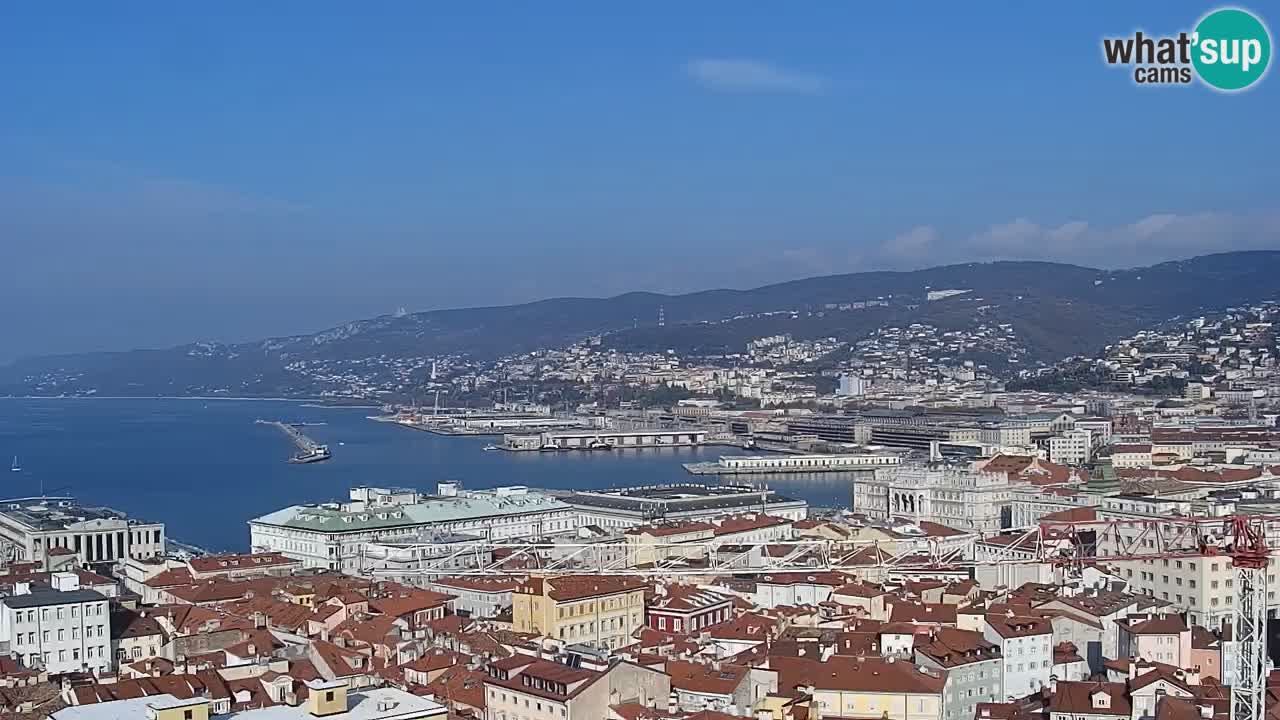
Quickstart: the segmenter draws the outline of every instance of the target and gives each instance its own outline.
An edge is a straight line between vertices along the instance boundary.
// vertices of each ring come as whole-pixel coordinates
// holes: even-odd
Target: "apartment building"
[[[1216,628],[1230,620],[1236,600],[1233,567],[1228,556],[1206,556],[1182,559],[1119,560],[1110,562],[1128,583],[1131,591],[1169,603],[1176,610],[1185,612],[1188,624]],[[1194,502],[1181,496],[1159,497],[1132,495],[1119,495],[1105,498],[1098,514],[1101,520],[1120,519],[1158,520],[1173,517],[1190,517],[1193,512]],[[1144,526],[1118,527],[1119,535],[1130,548],[1140,541],[1136,549],[1152,553],[1156,551],[1154,537],[1140,538]],[[1110,540],[1097,547],[1099,556],[1114,555],[1120,550],[1116,541]],[[1273,557],[1268,572],[1268,586],[1275,587],[1276,561]],[[1275,604],[1275,589],[1268,589],[1268,603]]]
[[[795,672],[797,677],[807,678],[812,687],[812,704],[823,717],[855,718],[862,720],[877,720],[887,717],[897,720],[944,720],[945,689],[948,675],[945,671],[894,658],[860,657],[836,655],[823,662],[801,658],[776,658],[780,672]],[[800,666],[794,670],[789,669],[792,665]]]
[[[109,603],[107,597],[98,592],[80,588],[78,578],[74,573],[54,573],[51,588],[38,588],[22,582],[15,584],[13,595],[0,600],[0,643],[32,669],[39,668],[51,673],[64,673],[88,670],[109,671],[113,666]]]
[[[690,633],[729,620],[733,609],[733,596],[696,586],[659,583],[656,587],[656,595],[647,607],[647,626],[653,629],[678,633]]]
[[[920,665],[946,671],[944,707],[944,720],[972,720],[978,703],[1001,701],[1003,662],[998,645],[984,639],[980,632],[943,628],[931,633],[927,641],[915,647],[915,661]]]
[[[1048,686],[1053,662],[1053,630],[1049,621],[1043,618],[991,613],[986,616],[985,638],[999,647],[1004,663],[1001,697],[1023,697]]]
[[[537,633],[569,643],[592,645],[599,648],[614,649],[631,644],[631,634],[644,624],[644,591],[647,584],[639,578],[620,576],[566,576],[554,578],[533,577],[517,586],[512,593],[513,629],[518,632]]]
[[[1132,615],[1119,620],[1119,657],[1151,661],[1182,668],[1193,667],[1192,633],[1183,616],[1177,613],[1156,612]]]
[[[1089,430],[1079,429],[1065,431],[1060,435],[1052,437],[1048,440],[1049,450],[1049,457],[1052,462],[1073,466],[1083,465],[1089,462],[1092,456],[1092,434]]]
[[[424,584],[427,589],[435,592],[455,596],[454,609],[458,614],[479,618],[489,618],[497,616],[505,609],[512,607],[512,592],[521,583],[516,577],[494,577],[460,576],[456,577],[437,578]]]
[[[614,663],[607,670],[598,671],[518,654],[487,665],[485,681],[485,720],[599,720],[610,715],[610,704],[633,703],[648,706],[667,702],[671,692],[670,678],[663,672],[627,662]]]

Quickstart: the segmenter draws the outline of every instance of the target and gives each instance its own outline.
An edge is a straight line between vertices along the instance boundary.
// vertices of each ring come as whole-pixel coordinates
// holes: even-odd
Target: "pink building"
[[[1155,613],[1132,614],[1114,621],[1119,625],[1119,658],[1133,658],[1167,664],[1179,668],[1194,667],[1192,655],[1192,633],[1183,615],[1169,612],[1153,612]]]

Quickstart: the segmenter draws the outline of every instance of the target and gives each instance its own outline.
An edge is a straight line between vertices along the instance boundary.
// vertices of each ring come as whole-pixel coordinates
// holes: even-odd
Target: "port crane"
[[[676,543],[587,543],[535,541],[430,543],[403,547],[416,559],[411,568],[369,567],[362,572],[375,577],[508,576],[549,576],[582,574],[681,577],[829,572],[874,573],[922,576],[937,572],[991,566],[1048,564],[1070,573],[1117,563],[1220,557],[1231,561],[1238,598],[1230,613],[1239,655],[1236,682],[1232,685],[1231,720],[1264,720],[1266,688],[1267,571],[1273,548],[1280,549],[1280,516],[1238,514],[1206,517],[1119,516],[1079,521],[1055,520],[1006,531],[1000,543],[975,557],[975,535],[954,543],[945,538],[912,537],[891,541],[845,541],[818,539],[727,543],[707,541]]]

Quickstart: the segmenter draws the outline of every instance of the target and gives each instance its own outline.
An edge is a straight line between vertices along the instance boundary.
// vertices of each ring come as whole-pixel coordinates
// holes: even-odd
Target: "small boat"
[[[18,457],[19,456],[15,455],[12,462],[11,469],[10,467],[11,472],[20,472],[21,468]]]
[[[483,450],[486,451],[494,451],[502,449],[497,446],[498,445],[489,444],[485,446],[484,445]]]
[[[543,452],[556,452],[561,450],[560,446],[554,443],[548,443],[543,445],[539,449]]]

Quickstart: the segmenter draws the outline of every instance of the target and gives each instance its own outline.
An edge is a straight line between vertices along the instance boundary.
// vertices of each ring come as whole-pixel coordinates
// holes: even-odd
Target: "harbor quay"
[[[500,449],[512,451],[548,451],[593,450],[670,447],[685,447],[701,445],[708,442],[709,431],[698,429],[601,430],[556,431],[533,434],[505,434]]]
[[[868,453],[864,454],[827,454],[722,456],[715,462],[684,463],[683,467],[693,475],[717,475],[795,473],[873,471],[877,468],[895,466],[901,463],[900,455],[885,453]]]

